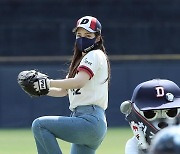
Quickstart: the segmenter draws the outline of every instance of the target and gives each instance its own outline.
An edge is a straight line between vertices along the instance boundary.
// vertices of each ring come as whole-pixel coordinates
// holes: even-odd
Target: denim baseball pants
[[[57,138],[72,143],[71,146],[71,154],[95,154],[96,150],[103,140],[105,136],[107,130],[107,126],[105,114],[103,109],[97,106],[93,105],[89,105],[87,106],[80,106],[75,109],[72,113],[72,116],[68,117],[62,116],[46,116],[35,119],[32,124],[32,129],[36,143],[38,154],[62,154],[61,148],[60,148],[56,139]]]

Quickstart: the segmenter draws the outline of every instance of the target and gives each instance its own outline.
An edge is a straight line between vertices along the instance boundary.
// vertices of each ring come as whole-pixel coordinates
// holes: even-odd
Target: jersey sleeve
[[[138,145],[136,138],[132,137],[132,138],[128,140],[125,146],[125,154],[139,154],[138,150],[138,146],[137,143]]]
[[[90,51],[92,52],[87,53],[83,58],[80,63],[80,64],[77,69],[77,71],[84,71],[89,74],[90,78],[91,79],[96,73],[99,68],[99,59],[98,55],[99,56],[95,51]]]

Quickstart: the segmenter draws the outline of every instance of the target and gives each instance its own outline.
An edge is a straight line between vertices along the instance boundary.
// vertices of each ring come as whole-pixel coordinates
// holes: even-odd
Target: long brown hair
[[[77,45],[76,47],[76,43],[75,42],[74,48],[74,52],[71,63],[69,67],[68,78],[73,78],[77,72],[77,68],[79,65],[83,57],[82,54],[82,52],[78,50]],[[91,50],[98,49],[99,49],[103,51],[106,56],[108,67],[108,76],[106,80],[105,79],[105,83],[106,81],[110,82],[111,72],[110,67],[110,63],[106,50],[104,46],[104,41],[101,35],[100,36],[100,41],[96,43],[95,47]],[[97,35],[96,36],[97,38]]]

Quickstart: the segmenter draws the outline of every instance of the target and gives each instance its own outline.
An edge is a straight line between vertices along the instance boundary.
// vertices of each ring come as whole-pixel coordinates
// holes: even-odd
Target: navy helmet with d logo
[[[163,109],[180,108],[180,88],[173,82],[169,80],[163,79],[152,79],[154,80],[147,81],[140,84],[136,87],[133,93],[131,101],[141,110],[143,111],[148,110],[159,110]]]

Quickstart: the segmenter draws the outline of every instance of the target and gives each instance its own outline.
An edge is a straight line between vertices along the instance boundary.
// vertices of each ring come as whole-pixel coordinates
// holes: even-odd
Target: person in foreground
[[[148,154],[179,154],[180,152],[180,128],[179,124],[175,126],[170,126],[165,128],[157,133],[154,138],[153,137],[152,143],[150,147],[150,150]]]
[[[180,88],[172,81],[165,79],[154,79],[142,83],[137,86],[134,90],[131,101],[125,101],[121,104],[120,109],[123,114],[125,114],[126,119],[129,123],[134,135],[132,138],[127,141],[125,148],[125,154],[145,154],[149,153],[149,148],[152,142],[151,141],[156,133],[162,130],[168,126],[174,125],[176,120],[179,115],[180,111]]]
[[[37,148],[38,154],[63,154],[62,150],[59,145],[56,138],[72,143],[71,146],[71,154],[94,154],[104,138],[107,130],[107,123],[105,115],[105,111],[108,106],[108,88],[110,77],[110,66],[107,54],[103,43],[103,39],[101,33],[101,23],[94,17],[86,16],[79,19],[76,26],[73,30],[76,37],[74,49],[74,54],[70,65],[68,74],[65,79],[58,80],[48,79],[45,75],[38,72],[34,73],[32,69],[30,72],[25,71],[19,74],[19,84],[22,85],[22,81],[26,78],[30,79],[41,74],[42,77],[34,79],[33,87],[38,93],[38,95],[46,95],[54,97],[62,97],[68,95],[70,103],[69,108],[72,112],[70,117],[62,116],[46,116],[35,119],[32,124],[32,128]],[[26,92],[29,87],[25,83],[22,87]],[[25,77],[32,74],[37,74],[32,77]]]

